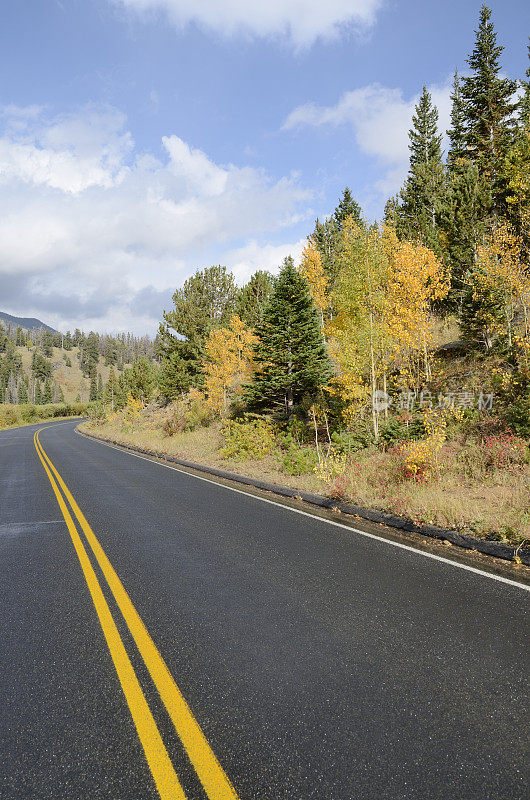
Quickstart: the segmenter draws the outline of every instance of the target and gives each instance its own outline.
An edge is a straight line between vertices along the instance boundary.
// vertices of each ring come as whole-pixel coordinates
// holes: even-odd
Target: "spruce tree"
[[[284,262],[269,303],[265,311],[263,322],[256,330],[259,340],[255,350],[256,373],[252,383],[247,388],[245,399],[250,408],[275,410],[289,416],[304,397],[314,396],[330,378],[332,373],[330,361],[320,328],[319,317],[310,295],[307,283],[295,268],[292,258],[288,257]]]
[[[466,140],[466,115],[464,103],[461,90],[460,79],[457,71],[455,71],[451,96],[452,103],[451,118],[451,127],[447,132],[450,144],[447,159],[447,164],[451,174],[452,174],[462,166],[463,162],[468,156]]]
[[[497,37],[491,18],[491,10],[483,4],[480,14],[474,49],[467,60],[472,74],[462,79],[462,97],[465,105],[466,123],[466,142],[468,155],[477,164],[479,175],[485,179],[489,186],[492,196],[492,211],[496,215],[505,211],[503,180],[503,163],[513,139],[514,127],[514,112],[517,106],[513,99],[516,88],[516,82],[499,76],[501,69],[499,58],[504,48],[497,44]]]
[[[387,225],[397,229],[399,225],[400,213],[399,195],[394,195],[387,200],[384,209],[383,222]]]
[[[527,80],[522,80],[521,83],[522,94],[519,106],[519,125],[522,130],[527,129],[530,124],[530,65],[526,71],[526,76]],[[528,45],[528,55],[530,60],[530,45]]]
[[[38,405],[42,404],[42,394],[40,382],[37,380],[35,381],[34,394],[34,401],[36,405]]]
[[[20,404],[28,403],[28,382],[27,377],[23,376],[20,382],[18,389],[18,399]]]
[[[408,177],[401,193],[402,205],[400,209],[400,233],[406,238],[418,241],[437,252],[439,248],[437,219],[444,195],[444,169],[442,159],[441,143],[442,137],[438,132],[438,109],[433,105],[430,93],[424,86],[412,120],[413,125],[409,133],[410,164]]]
[[[44,385],[44,388],[42,396],[42,404],[53,403],[53,398],[52,383],[50,378],[46,378]]]
[[[338,205],[335,210],[333,216],[334,220],[339,231],[342,230],[343,224],[346,218],[351,216],[358,225],[363,225],[361,208],[359,205],[354,199],[349,188],[350,187],[345,187],[341,198]]]
[[[104,402],[110,405],[112,410],[114,410],[116,402],[117,386],[118,381],[115,374],[113,366],[111,366],[109,372],[109,376],[107,382],[105,386],[104,397]]]
[[[236,304],[236,312],[243,321],[248,325],[253,328],[262,322],[264,310],[268,302],[273,288],[274,278],[268,271],[258,270],[251,277],[249,281],[239,292]]]
[[[93,401],[97,400],[97,382],[96,369],[95,365],[91,368],[90,377],[89,401]]]
[[[473,266],[476,242],[482,238],[487,224],[489,210],[491,206],[491,195],[486,184],[479,174],[477,166],[469,160],[463,160],[454,168],[439,217],[443,243],[442,258],[451,270],[451,287],[448,299],[448,304],[459,310],[461,305],[466,276]]]

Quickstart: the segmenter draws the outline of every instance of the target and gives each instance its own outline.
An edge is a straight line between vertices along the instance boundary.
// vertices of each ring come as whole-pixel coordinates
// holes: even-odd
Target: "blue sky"
[[[465,59],[472,47],[480,4],[475,2],[398,0],[270,0],[262,5],[240,0],[22,0],[4,5],[0,55],[0,309],[15,314],[39,316],[54,326],[153,332],[173,289],[198,267],[221,262],[233,269],[240,283],[259,267],[275,269],[288,252],[298,257],[315,218],[330,213],[347,183],[369,218],[379,218],[386,198],[399,188],[407,168],[407,132],[414,103],[424,83],[431,88],[444,128],[448,120],[450,81],[455,67],[465,71]],[[528,3],[518,0],[491,3],[499,41],[506,46],[502,61],[505,74],[522,78],[527,67]]]

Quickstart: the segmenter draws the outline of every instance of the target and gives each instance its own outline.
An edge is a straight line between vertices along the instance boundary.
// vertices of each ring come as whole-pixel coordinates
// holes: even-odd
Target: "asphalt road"
[[[240,800],[519,800],[528,797],[527,590],[359,534],[80,437],[69,423],[44,428],[39,439],[100,543]],[[35,426],[0,433],[0,799],[5,800],[147,800],[160,796],[69,531],[34,445]],[[125,620],[94,555],[83,538],[92,565],[161,738],[188,800],[212,799],[194,769]]]

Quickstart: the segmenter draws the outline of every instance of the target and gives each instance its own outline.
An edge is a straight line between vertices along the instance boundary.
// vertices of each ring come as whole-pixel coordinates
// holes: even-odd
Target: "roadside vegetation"
[[[165,311],[152,351],[140,352],[117,375],[111,362],[105,381],[94,365],[94,333],[79,344],[81,369],[90,377],[91,427],[108,437],[289,484],[429,522],[519,544],[530,540],[530,482],[528,445],[530,437],[530,68],[519,83],[502,76],[501,54],[489,9],[483,6],[465,78],[455,72],[449,150],[444,158],[436,108],[425,86],[415,112],[410,133],[410,169],[401,192],[388,200],[381,223],[368,223],[347,187],[330,217],[316,221],[298,266],[288,257],[276,277],[260,269],[243,288],[237,288],[233,275],[220,265],[196,271],[173,296],[173,307]],[[11,397],[8,382],[3,397]]]
[[[32,424],[39,422],[65,418],[86,416],[88,412],[88,408],[87,404],[79,403],[53,403],[36,405],[28,403],[24,404],[0,404],[0,430],[13,427]]]

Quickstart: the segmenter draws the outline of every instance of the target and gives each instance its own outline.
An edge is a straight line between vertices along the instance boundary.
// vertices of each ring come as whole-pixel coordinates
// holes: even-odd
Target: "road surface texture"
[[[0,434],[0,794],[1,800],[147,800],[151,798],[208,800],[521,800],[527,797],[527,588],[347,529],[81,437],[71,423],[13,429]]]

